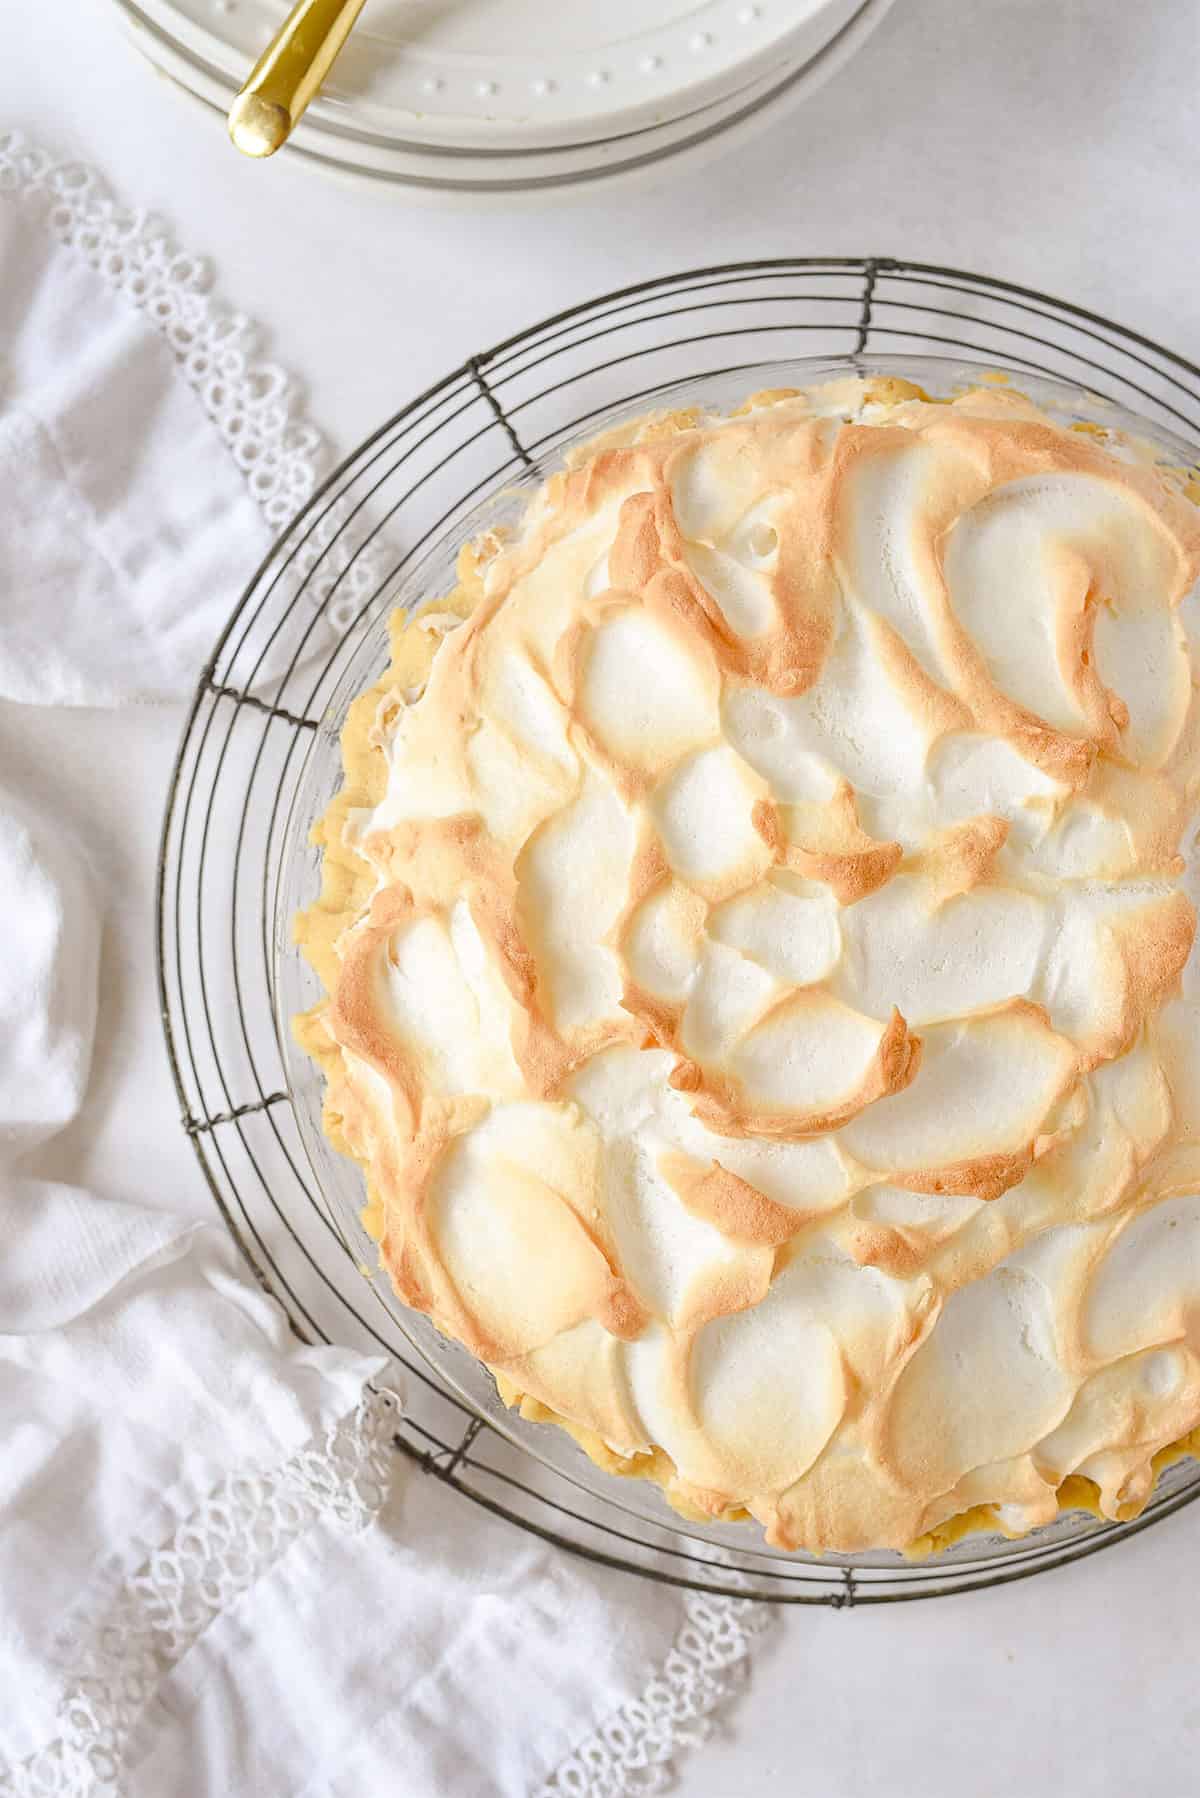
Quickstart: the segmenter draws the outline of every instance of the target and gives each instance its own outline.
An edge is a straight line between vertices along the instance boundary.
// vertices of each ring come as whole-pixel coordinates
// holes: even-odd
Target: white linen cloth
[[[58,166],[15,134],[0,134],[0,490],[5,508],[0,543],[0,696],[39,704],[112,705],[131,699],[188,697],[237,596],[273,539],[314,488],[322,447],[319,432],[298,417],[298,395],[281,369],[259,356],[256,328],[213,297],[208,269],[176,246],[161,220],[118,206],[90,170]]]
[[[403,1462],[388,1445],[397,1397],[380,1360],[296,1341],[277,1307],[248,1278],[223,1230],[34,1177],[30,1158],[78,1115],[94,1061],[115,1048],[94,1038],[102,922],[120,896],[105,889],[60,821],[31,813],[0,775],[0,1793],[246,1798],[522,1798],[529,1792],[607,1798],[662,1789],[673,1752],[702,1736],[763,1618],[758,1606],[677,1592],[580,1563],[482,1512]],[[318,439],[296,417],[284,377],[256,365],[250,328],[207,298],[204,271],[175,253],[161,228],[116,208],[92,175],[54,168],[26,144],[0,137],[0,342],[8,346],[0,395],[0,695],[40,704],[115,704],[185,692],[274,523],[312,488]],[[223,342],[227,364],[214,392],[204,361]],[[255,395],[268,397],[256,426],[246,425]]]

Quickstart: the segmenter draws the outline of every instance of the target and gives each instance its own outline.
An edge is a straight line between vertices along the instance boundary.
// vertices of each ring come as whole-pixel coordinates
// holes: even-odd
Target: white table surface
[[[866,51],[789,121],[709,168],[627,193],[533,210],[441,211],[411,205],[396,191],[328,176],[297,158],[252,166],[228,149],[216,119],[152,76],[129,49],[105,0],[8,8],[0,68],[0,126],[18,126],[56,155],[95,163],[126,202],[161,210],[187,249],[212,258],[224,297],[272,330],[274,356],[308,382],[311,414],[344,451],[410,395],[461,359],[551,311],[628,281],[709,261],[785,253],[878,254],[952,263],[1028,283],[1110,314],[1200,361],[1196,184],[1200,5],[1180,0],[900,0]],[[1193,1593],[1200,1515],[1174,1518],[1114,1552],[1022,1585],[951,1600],[843,1613],[783,1612],[720,1739],[684,1764],[682,1797],[936,1798],[1194,1792],[1199,1782],[1200,1700],[1194,1669],[1200,1630]],[[0,706],[0,767],[80,828],[106,892],[101,1050],[84,1116],[41,1157],[40,1172],[205,1215],[210,1201],[181,1129],[160,1040],[152,973],[153,878],[160,807],[183,712],[168,708],[70,715]]]

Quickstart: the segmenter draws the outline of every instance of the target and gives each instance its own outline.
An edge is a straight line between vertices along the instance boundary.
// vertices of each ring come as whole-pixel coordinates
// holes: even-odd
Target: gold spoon
[[[298,0],[254,67],[228,112],[228,127],[231,140],[242,153],[255,157],[270,156],[283,144],[324,81],[358,17],[365,0]]]

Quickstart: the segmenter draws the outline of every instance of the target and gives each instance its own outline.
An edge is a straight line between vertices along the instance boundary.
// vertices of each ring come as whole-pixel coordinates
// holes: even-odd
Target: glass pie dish
[[[335,1155],[319,1131],[320,1075],[293,1044],[289,1019],[318,995],[292,943],[291,915],[314,894],[319,868],[305,832],[339,782],[338,722],[350,697],[386,660],[384,621],[396,602],[437,589],[482,500],[530,487],[566,442],[592,435],[604,418],[698,397],[723,405],[776,380],[807,381],[823,368],[902,369],[935,393],[997,371],[1066,418],[1108,418],[1158,442],[1168,459],[1193,461],[1200,438],[1200,370],[1169,349],[1081,307],[989,276],[886,257],[799,257],[687,270],[592,300],[480,352],[402,406],[349,457],[284,531],[236,604],[197,686],[169,787],[159,870],[157,948],[166,1047],[186,1132],[216,1205],[259,1282],[276,1298],[303,1341],[344,1343],[391,1359],[380,1379],[405,1391],[393,1424],[396,1447],[425,1476],[575,1553],[661,1581],[776,1602],[846,1606],[949,1595],[1015,1580],[1092,1554],[1177,1513],[1200,1493],[1200,1467],[1186,1459],[1167,1469],[1142,1516],[1120,1525],[1075,1512],[1019,1541],[976,1535],[919,1562],[888,1554],[817,1558],[767,1549],[755,1527],[686,1525],[649,1485],[603,1476],[560,1430],[509,1414],[480,1366],[396,1302],[357,1220],[362,1188],[356,1168]],[[1162,1552],[1179,1551],[1189,1518],[1165,1525]]]
[[[548,433],[521,465],[459,510],[356,622],[353,650],[343,662],[312,735],[280,843],[272,924],[274,984],[290,1101],[313,1176],[347,1252],[371,1287],[389,1326],[437,1379],[514,1449],[572,1488],[583,1502],[621,1515],[629,1535],[664,1530],[751,1573],[815,1558],[768,1547],[753,1523],[689,1523],[669,1511],[655,1486],[605,1473],[554,1426],[527,1421],[501,1403],[492,1375],[460,1345],[442,1336],[427,1318],[402,1304],[386,1275],[374,1271],[377,1251],[358,1221],[365,1194],[358,1168],[333,1150],[321,1130],[322,1075],[291,1037],[290,1019],[320,998],[320,986],[292,942],[292,919],[319,888],[319,857],[308,836],[342,782],[339,734],[351,701],[380,676],[388,664],[388,619],[393,608],[410,609],[451,591],[461,543],[518,521],[532,492],[570,449],[631,414],[663,409],[729,410],[753,390],[808,386],[840,376],[864,373],[908,377],[938,399],[997,377],[994,367],[947,358],[858,356],[847,358],[758,362],[638,390],[636,407],[624,402]],[[822,1570],[845,1569],[860,1584],[874,1573],[900,1579],[911,1565],[928,1579],[945,1566],[997,1578],[1014,1577],[1012,1569],[1089,1551],[1181,1505],[1200,1485],[1200,1467],[1186,1458],[1167,1467],[1145,1512],[1121,1526],[1103,1522],[1084,1510],[1064,1510],[1055,1521],[1016,1541],[996,1531],[978,1530],[915,1565],[887,1550],[819,1558]],[[1169,430],[1085,388],[1025,372],[1019,389],[1061,425],[1104,426],[1121,433],[1144,455],[1174,467],[1194,465],[1196,450]]]

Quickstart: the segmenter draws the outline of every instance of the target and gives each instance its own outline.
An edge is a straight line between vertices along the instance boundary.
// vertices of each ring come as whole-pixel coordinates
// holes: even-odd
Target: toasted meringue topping
[[[935,404],[904,382],[850,381],[810,394],[764,396],[732,417],[641,420],[574,456],[533,501],[517,535],[464,554],[459,591],[397,640],[393,670],[352,712],[345,736],[347,787],[322,824],[326,890],[298,931],[330,994],[301,1030],[328,1075],[326,1128],[367,1172],[370,1223],[399,1293],[496,1370],[504,1392],[565,1421],[598,1458],[653,1475],[688,1515],[758,1517],[773,1543],[816,1550],[911,1545],[968,1510],[1014,1533],[1052,1518],[1069,1475],[1091,1479],[1104,1515],[1132,1516],[1151,1492],[1155,1456],[1200,1426],[1200,978],[1194,953],[1200,748],[1197,640],[1200,515],[1180,481],[1097,432],[1061,429],[1018,395],[989,389]]]

